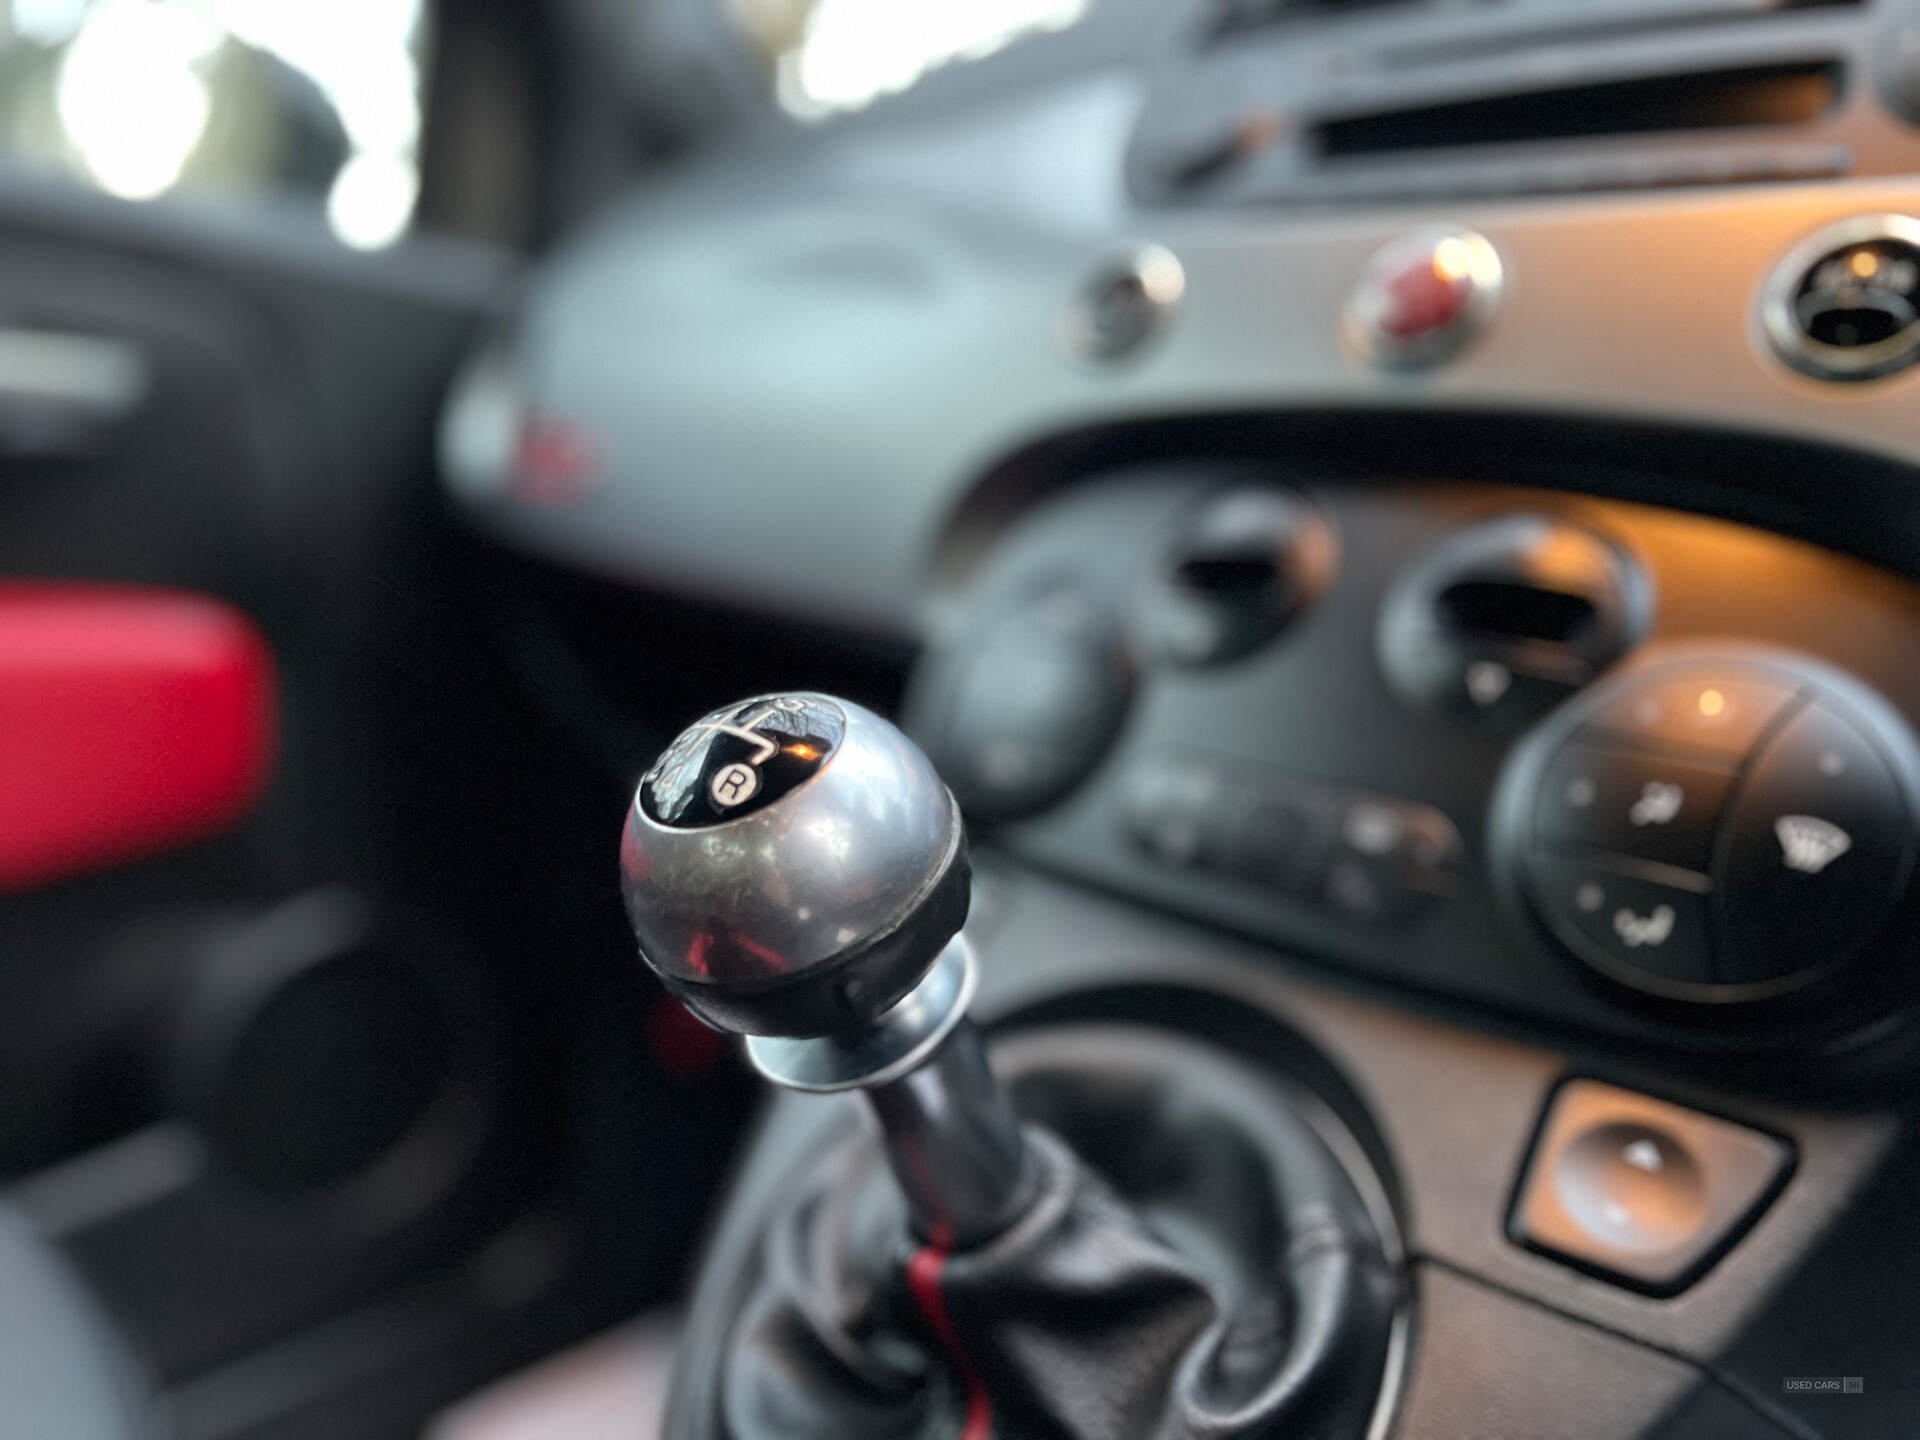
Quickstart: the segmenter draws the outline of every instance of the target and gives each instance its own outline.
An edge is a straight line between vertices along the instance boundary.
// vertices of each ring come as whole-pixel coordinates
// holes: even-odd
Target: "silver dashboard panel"
[[[866,629],[912,636],[939,532],[971,485],[998,460],[1039,438],[1103,422],[1230,411],[1338,408],[1517,412],[1656,421],[1829,442],[1920,465],[1920,371],[1844,386],[1797,376],[1772,355],[1760,329],[1760,296],[1776,263],[1813,230],[1854,213],[1920,213],[1920,176],[1342,211],[1136,211],[1125,201],[1120,165],[1141,82],[1117,72],[993,107],[805,135],[780,148],[720,157],[611,213],[549,265],[528,300],[513,356],[517,405],[582,437],[593,473],[560,499],[516,486],[508,457],[448,474],[450,491],[491,533],[536,552],[619,577]],[[1413,225],[1470,225],[1497,246],[1508,278],[1499,314],[1463,354],[1428,374],[1381,373],[1342,344],[1341,306],[1374,250]],[[1139,352],[1105,368],[1072,358],[1056,342],[1059,313],[1103,263],[1144,243],[1167,247],[1185,267],[1185,290],[1171,323]]]

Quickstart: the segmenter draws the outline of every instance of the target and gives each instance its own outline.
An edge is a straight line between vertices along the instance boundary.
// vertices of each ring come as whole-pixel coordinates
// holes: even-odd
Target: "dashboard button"
[[[1730,846],[1720,882],[1724,919],[1719,978],[1725,983],[1753,983],[1829,967],[1843,960],[1883,923],[1898,897],[1908,866],[1913,831],[1897,780],[1877,750],[1851,721],[1817,702],[1799,714],[1753,763],[1729,814]]]
[[[1327,867],[1319,898],[1329,911],[1345,920],[1369,926],[1386,927],[1406,924],[1432,907],[1450,892],[1450,885],[1446,888],[1424,888],[1387,866],[1347,856],[1336,856]]]
[[[1778,1137],[1600,1082],[1573,1079],[1555,1091],[1523,1175],[1509,1224],[1511,1238],[1636,1289],[1671,1295],[1689,1283],[1754,1219],[1778,1188],[1792,1157],[1791,1146]]]
[[[914,730],[970,817],[1002,821],[1030,814],[1062,799],[1098,764],[1122,722],[1133,692],[1134,672],[1112,607],[1073,583],[1061,581],[1023,596],[972,643],[944,650],[931,661],[915,705]]]
[[[1125,827],[1137,846],[1159,862],[1176,867],[1228,868],[1232,863],[1236,822],[1244,807],[1215,765],[1192,758],[1157,758],[1140,765],[1128,779],[1122,801]]]
[[[1569,947],[1610,973],[1635,972],[1674,982],[1705,985],[1713,980],[1706,902],[1701,893],[1611,871],[1595,864],[1538,854],[1531,858],[1535,894],[1547,921]]]
[[[1452,892],[1460,839],[1452,823],[1438,810],[1422,805],[1365,796],[1339,805],[1338,831],[1320,894],[1328,908],[1348,919],[1376,926],[1406,923]]]
[[[1264,785],[1247,795],[1234,817],[1228,844],[1227,868],[1240,878],[1290,892],[1306,892],[1324,870],[1335,822],[1334,807],[1316,792],[1300,786]]]
[[[1328,867],[1322,895],[1327,907],[1344,918],[1364,924],[1379,924],[1389,920],[1397,896],[1395,890],[1379,868],[1357,859],[1342,857]]]
[[[1504,280],[1500,255],[1484,236],[1469,230],[1428,227],[1400,237],[1372,256],[1349,296],[1344,315],[1345,338],[1358,354],[1382,368],[1414,368],[1438,364],[1454,356],[1488,323],[1497,309]]]
[[[1744,758],[1772,721],[1784,710],[1797,693],[1791,686],[1728,670],[1690,669],[1685,676],[1635,689],[1606,705],[1594,718],[1594,726],[1640,741],[1705,750],[1735,761]]]
[[[1607,748],[1576,742],[1565,747],[1549,769],[1536,801],[1535,827],[1540,838],[1606,850],[1704,873],[1708,869],[1715,829],[1733,778],[1729,772],[1642,752]]]
[[[1134,845],[1159,864],[1242,880],[1276,898],[1285,897],[1320,906],[1344,920],[1381,926],[1405,923],[1454,893],[1461,840],[1454,823],[1434,807],[1388,797],[1366,795],[1266,772],[1243,761],[1178,753],[1146,757],[1131,768],[1122,791],[1120,822]]]
[[[1159,246],[1148,246],[1132,254],[1116,258],[1098,268],[1062,311],[1056,323],[1056,340],[1070,357],[1094,364],[1112,363],[1134,353],[1168,324],[1186,286],[1185,272],[1176,256]]]

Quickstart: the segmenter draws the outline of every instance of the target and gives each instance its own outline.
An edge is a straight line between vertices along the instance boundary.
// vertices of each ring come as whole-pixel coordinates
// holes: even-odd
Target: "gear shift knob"
[[[862,1090],[880,1124],[891,1167],[923,1234],[944,1246],[968,1244],[998,1232],[1021,1211],[1031,1190],[1025,1146],[1014,1113],[990,1073],[979,1031],[965,1016],[974,981],[974,960],[961,932],[970,897],[970,874],[959,808],[925,756],[891,724],[861,707],[816,693],[764,696],[716,711],[679,736],[641,779],[626,822],[621,853],[624,899],[644,960],[675,995],[715,1028],[744,1034],[751,1063],[776,1084],[804,1091]]]
[[[673,993],[715,1028],[750,1035],[801,1037],[863,1030],[916,986],[963,924],[968,909],[969,873],[962,822],[955,802],[925,756],[891,724],[860,706],[814,693],[765,696],[715,711],[680,735],[642,778],[627,820],[621,854],[624,899],[644,959]]]

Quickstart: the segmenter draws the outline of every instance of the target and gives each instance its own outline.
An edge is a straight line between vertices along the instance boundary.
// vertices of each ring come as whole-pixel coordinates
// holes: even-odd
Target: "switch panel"
[[[1453,892],[1462,841],[1451,821],[1433,807],[1301,780],[1221,758],[1196,754],[1156,753],[1143,758],[1127,773],[1121,823],[1138,849],[1162,865],[1233,878],[1275,895],[1301,900],[1340,919],[1367,926],[1393,926],[1410,921]]]

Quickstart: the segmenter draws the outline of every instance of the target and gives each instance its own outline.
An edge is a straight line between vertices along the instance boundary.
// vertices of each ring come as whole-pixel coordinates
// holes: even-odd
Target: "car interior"
[[[0,1437],[10,1440],[1839,1440],[1920,1432],[1920,2],[1873,0],[0,0]]]

